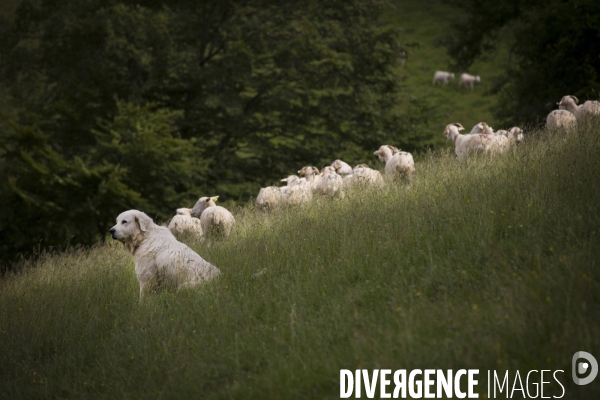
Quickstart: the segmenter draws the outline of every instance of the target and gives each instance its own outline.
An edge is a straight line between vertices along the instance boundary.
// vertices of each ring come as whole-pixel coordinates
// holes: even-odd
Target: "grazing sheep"
[[[480,122],[474,126],[469,134],[494,134],[494,132],[492,128],[485,122]]]
[[[485,148],[486,153],[502,153],[509,149],[513,143],[509,140],[508,136],[501,134],[487,134],[489,139],[486,143]]]
[[[281,203],[282,199],[282,195],[281,191],[279,187],[269,186],[265,188],[261,188],[257,197],[256,202],[257,208],[264,210],[273,210],[279,207]]]
[[[294,206],[298,206],[308,204],[312,200],[313,194],[312,187],[307,183],[303,184],[293,185],[284,186],[280,188],[282,201],[287,204]]]
[[[204,210],[209,207],[213,207],[217,205],[215,203],[218,198],[218,196],[213,196],[215,197],[201,197],[196,203],[193,208],[191,213],[194,217],[199,218]]]
[[[502,135],[503,134],[510,140],[512,144],[516,144],[520,143],[524,140],[524,136],[520,127],[513,127],[506,131],[502,131]]]
[[[432,83],[434,86],[438,82],[444,86],[448,86],[448,78],[455,79],[455,77],[454,73],[447,72],[443,71],[435,71]]]
[[[283,203],[295,206],[306,204],[312,200],[313,190],[312,183],[308,182],[306,178],[300,178],[295,175],[291,175],[285,178],[280,181],[288,183],[280,188]]]
[[[379,158],[379,160],[386,163],[385,168],[385,175],[393,179],[399,177],[405,178],[410,181],[415,172],[414,159],[410,153],[401,151],[393,146],[387,145],[383,145],[376,151],[373,154]]]
[[[581,105],[577,105],[579,101],[576,96],[568,95],[562,98],[558,104],[560,110],[567,110],[573,114],[579,122],[580,121],[590,116],[600,116],[600,102],[596,101],[587,101]]]
[[[351,183],[353,184],[379,187],[383,187],[384,183],[383,177],[379,171],[372,169],[366,164],[360,164],[354,167],[353,172]]]
[[[219,196],[214,196],[212,197],[201,197],[197,202],[192,211],[195,216],[200,212],[200,220],[202,229],[205,235],[228,237],[231,233],[235,225],[235,218],[228,210],[223,207],[215,205]]]
[[[345,195],[343,188],[343,178],[335,172],[334,167],[328,166],[322,169],[321,173],[322,177],[319,181],[316,188],[316,192],[325,195],[337,195],[343,198]]]
[[[558,110],[554,110],[547,115],[546,121],[546,125],[547,129],[554,130],[558,130],[569,131],[577,127],[577,120],[574,114],[569,111],[560,109]]]
[[[307,182],[310,183],[313,193],[315,191],[318,183],[321,178],[320,174],[319,169],[313,166],[307,166],[298,171],[298,173],[300,176],[304,175],[306,179]]]
[[[452,124],[448,124],[443,134],[448,139],[454,141],[455,155],[459,158],[465,158],[471,153],[477,151],[485,151],[489,141],[490,135],[483,134],[463,135],[458,132],[465,129],[460,123],[454,123]]]
[[[178,241],[167,228],[156,225],[149,216],[139,210],[131,210],[121,213],[117,218],[117,224],[109,230],[112,238],[123,243],[126,249],[134,256],[135,272],[140,284],[140,302],[146,290],[155,285],[164,284],[178,289],[194,286],[218,276],[220,272],[218,268],[209,263],[186,245]]]
[[[192,216],[192,209],[188,208],[180,208],[176,210],[177,214],[172,218],[167,228],[175,235],[189,234],[193,234],[202,239],[203,233],[199,219]]]
[[[473,76],[466,73],[462,73],[459,79],[458,85],[460,88],[462,84],[466,87],[470,87],[472,91],[473,89],[474,91],[474,83],[477,82],[481,82],[481,80],[479,76]]]
[[[336,173],[343,177],[347,175],[353,174],[353,170],[351,166],[346,163],[338,159],[331,164],[331,165],[335,170]]]

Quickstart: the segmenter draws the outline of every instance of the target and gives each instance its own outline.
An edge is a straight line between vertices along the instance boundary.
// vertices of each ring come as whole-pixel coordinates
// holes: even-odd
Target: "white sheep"
[[[188,208],[180,208],[176,210],[177,214],[172,218],[167,228],[175,235],[193,234],[199,238],[203,238],[203,232],[201,226],[200,220],[192,216],[192,209]]]
[[[463,135],[458,132],[465,129],[460,123],[454,123],[452,124],[448,124],[443,134],[448,139],[453,141],[455,149],[455,155],[459,158],[465,158],[471,153],[477,151],[485,151],[489,141],[490,135],[482,134],[473,134]]]
[[[491,127],[485,122],[480,122],[474,126],[469,134],[494,134],[492,127]]]
[[[298,173],[300,176],[304,175],[307,182],[310,184],[313,191],[314,192],[321,177],[319,169],[313,166],[307,166],[298,171]]]
[[[300,178],[295,175],[291,175],[285,178],[280,181],[288,183],[280,188],[282,199],[287,204],[296,206],[306,204],[312,200],[313,192],[312,184],[305,178]]]
[[[432,83],[434,85],[439,82],[445,86],[449,85],[448,84],[448,78],[455,79],[455,77],[454,73],[447,72],[443,71],[435,71]]]
[[[562,98],[557,104],[560,110],[567,110],[573,114],[576,118],[579,121],[590,116],[600,116],[600,102],[596,101],[587,101],[581,105],[576,105],[580,102],[577,97],[571,95],[567,95]]]
[[[383,187],[384,183],[383,178],[381,174],[378,170],[371,169],[368,165],[364,164],[360,164],[354,167],[353,172],[351,183],[355,184],[368,186]]]
[[[573,129],[577,126],[577,120],[574,114],[569,111],[568,110],[558,110],[554,110],[547,115],[546,121],[546,125],[547,129],[554,130],[560,130],[569,131]]]
[[[282,200],[282,196],[281,191],[279,187],[269,186],[265,188],[261,188],[257,197],[256,202],[257,208],[264,210],[273,210],[279,207]]]
[[[481,80],[479,76],[474,76],[466,73],[462,73],[459,79],[458,86],[460,87],[464,84],[465,87],[470,87],[472,91],[473,89],[474,91],[474,83],[477,82],[481,82]]]
[[[345,176],[353,173],[353,170],[351,166],[341,160],[337,159],[331,165],[335,170],[336,173],[343,177]]]
[[[205,235],[217,235],[227,237],[230,235],[235,225],[235,218],[228,210],[223,207],[215,205],[219,196],[214,196],[212,197],[201,197],[192,210],[193,215],[197,216],[199,212],[202,230]]]
[[[489,134],[487,135],[489,139],[485,144],[485,151],[488,153],[502,153],[509,149],[513,143],[508,137],[507,135],[502,134],[498,134]]]
[[[280,188],[282,201],[288,205],[297,206],[308,204],[312,199],[313,195],[312,188],[307,184],[303,185],[299,185],[283,186]]]
[[[330,166],[327,166],[322,169],[321,174],[322,176],[318,183],[316,188],[316,192],[321,194],[328,195],[337,195],[343,198],[345,195],[343,188],[344,183],[342,177],[336,173],[334,167]]]
[[[385,168],[385,175],[393,179],[399,177],[404,178],[410,181],[415,171],[414,160],[411,154],[400,150],[390,145],[383,145],[376,151],[373,154],[379,158],[379,160],[386,163]]]
[[[515,143],[520,143],[524,141],[524,135],[522,132],[521,128],[517,127],[513,127],[509,129],[507,134],[506,135],[509,139],[510,140]]]
[[[524,136],[520,127],[513,127],[508,130],[499,130],[495,132],[494,131],[494,135],[502,135],[507,137],[512,145],[514,145],[520,143],[524,140]]]

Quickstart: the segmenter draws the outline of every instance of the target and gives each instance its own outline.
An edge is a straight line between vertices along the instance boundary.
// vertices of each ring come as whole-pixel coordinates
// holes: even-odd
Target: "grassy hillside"
[[[597,181],[600,173],[600,132],[596,126],[565,137],[534,131],[517,151],[492,159],[477,156],[464,164],[445,151],[428,154],[418,165],[418,177],[411,187],[390,184],[381,192],[355,191],[342,201],[319,199],[306,210],[284,210],[265,216],[248,206],[236,210],[237,230],[228,241],[209,245],[190,243],[202,256],[222,269],[222,277],[193,291],[154,293],[141,305],[131,256],[115,243],[43,257],[39,262],[24,265],[21,272],[0,281],[0,399],[61,398],[276,398],[338,398],[340,369],[368,368],[480,368],[480,392],[486,387],[484,370],[566,370],[558,375],[566,389],[565,399],[599,398],[600,382],[580,387],[572,384],[570,367],[573,352],[583,350],[600,355],[600,188]],[[550,384],[545,394],[560,395],[560,387]]]
[[[408,0],[392,0],[395,11],[386,16],[390,23],[402,29],[401,38],[403,43],[419,43],[410,52],[404,67],[397,67],[403,83],[410,95],[425,98],[432,107],[429,122],[428,130],[436,140],[437,145],[448,146],[441,134],[448,123],[459,122],[469,129],[478,122],[485,121],[496,129],[500,129],[492,112],[493,108],[498,106],[496,96],[489,93],[493,80],[500,76],[503,70],[502,66],[508,62],[508,51],[501,47],[498,52],[486,55],[485,60],[478,61],[467,71],[450,69],[451,61],[446,52],[446,48],[440,45],[440,40],[449,35],[451,24],[463,18],[461,11],[449,6],[438,0],[425,0],[416,2]],[[481,76],[481,83],[476,84],[474,91],[458,87],[458,77],[464,72]],[[432,86],[433,73],[437,70],[454,72],[457,79],[450,79],[448,87]]]

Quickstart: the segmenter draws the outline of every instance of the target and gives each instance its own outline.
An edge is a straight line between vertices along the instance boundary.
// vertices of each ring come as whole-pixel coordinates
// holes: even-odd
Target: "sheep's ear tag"
[[[213,200],[215,202],[218,200],[219,196],[215,196],[210,199]]]

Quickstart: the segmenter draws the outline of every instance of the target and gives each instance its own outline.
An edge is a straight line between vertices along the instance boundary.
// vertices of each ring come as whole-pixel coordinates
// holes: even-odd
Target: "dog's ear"
[[[142,212],[138,212],[134,214],[137,225],[138,224],[142,232],[145,232],[153,222],[151,218],[144,213]]]

